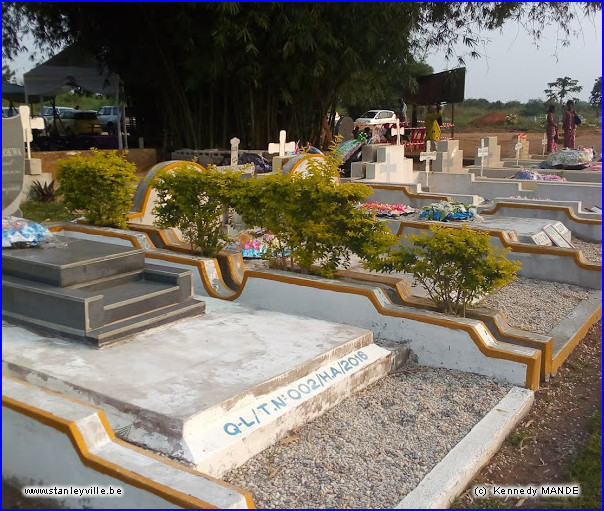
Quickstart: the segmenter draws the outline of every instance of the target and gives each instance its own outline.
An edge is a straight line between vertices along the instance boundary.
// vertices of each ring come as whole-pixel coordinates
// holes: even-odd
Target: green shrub
[[[261,179],[247,181],[239,188],[234,206],[246,224],[263,228],[275,235],[279,241],[273,253],[269,255],[274,265],[284,269],[296,265],[300,267],[303,273],[308,273],[314,263],[319,265],[323,276],[332,277],[340,265],[347,267],[353,252],[365,260],[370,260],[392,245],[395,239],[390,233],[386,224],[381,222],[370,212],[354,207],[371,194],[371,189],[364,185],[347,183],[339,184],[339,172],[340,156],[333,152],[323,160],[310,160],[307,174],[272,175]]]
[[[223,226],[222,215],[231,202],[231,198],[240,185],[241,172],[232,170],[218,171],[213,165],[203,171],[188,162],[177,167],[159,172],[151,185],[157,190],[158,198],[153,211],[157,218],[156,223],[162,227],[177,227],[194,250],[199,249],[204,256],[214,257],[228,240],[228,235]]]
[[[53,180],[49,183],[42,184],[38,181],[34,181],[30,188],[28,196],[29,199],[34,201],[41,202],[55,202],[55,180]]]
[[[20,206],[24,218],[31,220],[38,223],[49,222],[68,222],[74,219],[73,213],[68,210],[62,202],[42,202],[30,200],[23,202]]]
[[[400,271],[412,273],[416,282],[422,285],[427,291],[429,296],[443,312],[458,315],[465,314],[466,307],[476,299],[514,280],[520,267],[520,262],[510,261],[505,257],[507,250],[491,248],[488,234],[475,231],[465,225],[461,228],[452,228],[435,225],[430,228],[430,232],[425,232],[420,235],[413,234],[405,237],[413,243],[412,247],[399,246],[381,259],[373,261],[372,268],[387,272]]]
[[[77,156],[58,162],[58,172],[57,177],[61,185],[57,192],[63,195],[64,204],[72,211],[81,210],[87,221],[94,225],[124,228],[126,224],[126,217],[130,210],[132,205],[133,194],[137,180],[135,173],[135,166],[115,151],[94,151],[91,156]]]

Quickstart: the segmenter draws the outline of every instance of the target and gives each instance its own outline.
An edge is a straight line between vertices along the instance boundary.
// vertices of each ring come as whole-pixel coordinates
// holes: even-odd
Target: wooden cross
[[[397,140],[396,145],[400,145],[400,136],[404,134],[405,130],[403,129],[405,128],[400,126],[400,122],[397,118],[396,128],[391,128],[391,135],[397,137]]]
[[[488,147],[485,147],[484,142],[484,138],[482,138],[481,141],[481,146],[477,151],[477,156],[480,157],[481,161],[481,168],[480,177],[483,177],[484,159],[488,154]]]
[[[515,147],[516,153],[516,165],[518,168],[519,164],[519,158],[520,152],[522,148],[521,138],[520,135],[518,135],[517,142],[514,147]]]
[[[435,160],[437,153],[436,151],[429,151],[431,148],[431,141],[426,142],[427,148],[426,146],[427,152],[420,152],[419,160],[426,162],[425,166],[426,176],[426,186],[428,186],[428,175],[430,171],[430,161]]]
[[[239,140],[236,136],[230,140],[231,148],[231,156],[230,158],[231,166],[235,166],[238,165],[238,155],[240,139]]]
[[[280,157],[284,156],[287,153],[291,153],[295,152],[296,146],[295,142],[286,142],[286,131],[281,129],[279,136],[279,143],[269,143],[268,149],[268,153],[271,154],[278,153]]]
[[[544,133],[543,138],[541,142],[542,146],[542,155],[545,155],[545,150],[547,145],[548,139],[547,140],[547,135],[548,134]]]

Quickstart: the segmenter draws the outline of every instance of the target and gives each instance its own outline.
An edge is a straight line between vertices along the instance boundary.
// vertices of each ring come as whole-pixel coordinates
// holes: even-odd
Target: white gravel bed
[[[602,243],[594,243],[588,242],[575,238],[574,237],[571,241],[574,246],[578,249],[583,251],[585,256],[589,261],[601,263],[602,261]]]
[[[511,387],[479,375],[443,369],[411,368],[390,375],[344,401],[312,422],[293,432],[288,437],[259,454],[240,467],[229,472],[224,479],[251,492],[257,508],[392,508],[408,493],[414,489],[421,480],[505,395]]]
[[[477,305],[497,309],[504,313],[510,325],[532,332],[546,334],[557,324],[571,313],[574,308],[583,300],[587,299],[589,290],[584,288],[567,284],[537,280],[519,277],[518,279],[491,294]]]

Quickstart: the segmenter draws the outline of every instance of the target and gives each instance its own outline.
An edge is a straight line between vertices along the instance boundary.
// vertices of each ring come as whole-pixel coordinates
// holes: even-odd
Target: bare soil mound
[[[489,126],[493,126],[504,125],[506,120],[506,114],[501,112],[491,112],[476,119],[469,123],[470,126],[478,128]]]

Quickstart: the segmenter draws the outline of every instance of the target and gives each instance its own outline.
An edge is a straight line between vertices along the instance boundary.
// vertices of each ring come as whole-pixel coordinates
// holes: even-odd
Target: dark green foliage
[[[53,180],[49,183],[42,184],[38,181],[34,181],[30,188],[29,193],[29,199],[40,202],[55,202],[55,180]]]
[[[135,166],[115,151],[95,151],[91,156],[75,156],[58,162],[58,171],[57,178],[61,186],[57,192],[62,194],[65,206],[72,211],[81,210],[87,221],[94,225],[124,228],[126,224],[126,218],[132,206],[133,194],[137,180],[135,173]]]
[[[582,29],[576,21],[580,14],[601,12],[601,2],[416,2],[352,3],[306,2],[297,3],[223,2],[130,3],[4,2],[3,7],[3,56],[11,58],[24,46],[23,33],[31,29],[37,43],[56,49],[73,43],[105,61],[125,81],[129,106],[135,106],[146,140],[165,141],[177,147],[228,147],[228,141],[235,133],[242,141],[242,147],[259,148],[276,139],[280,129],[286,128],[292,140],[318,142],[323,116],[337,107],[352,113],[356,110],[382,106],[415,87],[414,77],[431,71],[417,62],[429,51],[439,49],[453,61],[456,42],[468,49],[460,58],[476,57],[484,38],[479,31],[501,28],[506,21],[517,21],[537,39],[543,26],[558,25],[562,42]]]

